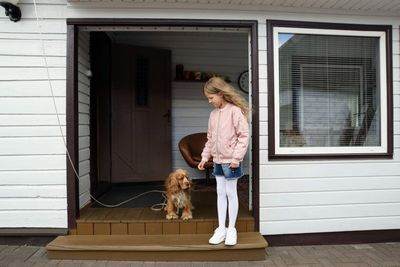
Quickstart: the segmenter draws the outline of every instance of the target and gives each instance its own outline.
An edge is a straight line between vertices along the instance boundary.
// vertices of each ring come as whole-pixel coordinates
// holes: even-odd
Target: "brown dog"
[[[169,174],[165,182],[166,195],[167,199],[167,206],[166,208],[167,212],[166,219],[170,220],[173,219],[178,219],[179,217],[177,213],[178,208],[183,210],[181,218],[184,220],[192,219],[192,215],[191,208],[192,210],[191,196],[191,192],[192,182],[188,175],[187,171],[181,169],[177,169],[177,170]]]

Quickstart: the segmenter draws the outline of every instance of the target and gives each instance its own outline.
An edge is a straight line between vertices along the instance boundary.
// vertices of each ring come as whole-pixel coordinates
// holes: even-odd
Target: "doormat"
[[[164,185],[157,185],[125,184],[114,184],[111,189],[100,197],[97,199],[101,202],[108,205],[116,205],[134,197],[140,196],[138,197],[127,202],[117,207],[120,208],[132,208],[151,207],[156,204],[163,203],[164,199],[161,192],[155,192],[145,193],[153,190],[164,191]],[[108,208],[94,201],[91,207],[94,208]],[[141,194],[144,195],[139,196]]]

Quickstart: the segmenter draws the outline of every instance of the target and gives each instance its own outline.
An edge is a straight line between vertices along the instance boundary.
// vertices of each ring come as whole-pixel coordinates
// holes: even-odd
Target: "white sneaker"
[[[211,244],[215,245],[221,243],[225,240],[226,234],[226,228],[218,227],[214,232],[213,236],[209,239],[209,244]]]
[[[225,245],[229,246],[233,246],[237,244],[237,232],[235,228],[227,228],[226,232]]]

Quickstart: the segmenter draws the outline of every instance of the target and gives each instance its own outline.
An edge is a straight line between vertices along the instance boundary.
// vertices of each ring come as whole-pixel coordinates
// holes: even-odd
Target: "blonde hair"
[[[230,103],[239,107],[244,115],[247,119],[250,112],[249,104],[248,103],[239,93],[235,88],[223,80],[222,78],[218,77],[211,77],[205,84],[204,88],[204,92],[210,94],[216,94],[221,93],[222,97],[223,95],[224,100]]]

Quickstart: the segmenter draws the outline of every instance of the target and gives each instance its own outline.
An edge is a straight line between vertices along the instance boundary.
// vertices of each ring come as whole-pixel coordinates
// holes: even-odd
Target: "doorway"
[[[178,149],[174,150],[180,137],[186,134],[189,134],[188,129],[198,131],[206,130],[209,111],[204,112],[204,108],[203,104],[209,108],[207,102],[202,98],[202,103],[196,102],[196,97],[202,97],[202,87],[203,82],[199,82],[185,81],[182,82],[173,80],[175,75],[175,66],[180,62],[175,60],[173,56],[172,63],[172,68],[170,69],[171,87],[172,91],[170,90],[172,97],[172,106],[170,114],[165,113],[167,117],[170,115],[172,116],[172,123],[175,123],[172,128],[170,132],[172,133],[170,140],[172,144],[172,148],[170,151],[172,158],[172,167],[175,168],[179,164],[179,160],[177,160],[178,154]],[[257,55],[256,50],[257,46],[252,43],[250,49],[253,51],[247,50],[248,44],[248,36],[247,34],[244,43],[246,45],[246,49],[243,54],[246,60],[246,64],[245,69],[251,70],[252,84],[252,90],[251,94],[253,97],[249,98],[250,102],[252,103],[253,107],[258,104],[257,99],[253,99],[257,94],[257,79],[253,79],[257,76],[257,70],[254,66],[258,61],[253,57]],[[253,139],[251,147],[251,153],[249,150],[249,161],[248,166],[249,172],[249,176],[251,176],[251,184],[253,185],[256,180],[257,180],[256,176],[259,171],[254,168],[258,168],[258,164],[254,165],[255,161],[258,157],[255,152],[254,148],[255,148],[254,144],[258,145],[258,141],[255,143]],[[228,51],[224,39],[225,38],[224,33],[215,33],[215,41],[219,45],[212,44],[209,46],[209,50],[214,56],[212,57],[217,57],[219,51],[215,51],[220,49]],[[195,49],[192,47],[186,50],[187,57],[192,59],[194,63],[190,64],[185,64],[185,69],[187,68],[190,70],[196,70],[195,61],[196,63],[197,59],[203,57],[203,55],[194,53]],[[239,27],[232,30],[233,31],[237,29],[245,28],[252,38],[255,38],[256,34],[255,29],[255,22],[249,22],[248,25],[241,23]],[[196,32],[191,28],[192,33],[198,37],[196,42],[200,45],[202,37],[201,31]],[[129,122],[126,110],[125,108],[125,112],[121,112],[125,118],[125,122],[121,124],[121,129],[116,131],[119,132],[124,129],[123,127],[127,121]],[[258,117],[253,115],[252,132],[254,137],[254,133],[258,137],[258,127],[254,127],[254,119]],[[213,67],[217,66],[217,68],[213,69],[206,69],[206,71],[223,72],[220,68],[218,70],[218,64],[212,64]],[[122,145],[122,141],[120,145],[123,149],[117,151],[122,151],[125,156],[131,152],[127,153],[128,149]],[[115,160],[119,160],[120,166],[126,165],[130,162],[125,162],[116,156]],[[233,66],[235,65],[234,58],[229,61],[227,60],[223,63]],[[173,99],[177,92],[185,97],[182,99]],[[259,201],[254,202],[254,199],[252,202],[252,207],[253,213],[258,212],[258,209],[254,209],[254,204]],[[236,74],[230,76],[232,82],[236,83]],[[122,172],[124,174],[129,173],[128,169],[134,169],[129,167],[125,166],[126,170]],[[83,30],[90,31],[90,27],[81,26]],[[251,66],[248,65],[250,53],[252,55]],[[111,162],[110,166],[111,170],[115,161],[111,159],[110,162]],[[227,22],[227,25],[238,25],[233,22]],[[115,38],[115,30],[111,35],[111,39]],[[198,121],[202,121],[206,122],[202,125],[199,125]],[[254,186],[252,188],[253,196],[256,189]],[[179,113],[185,115],[181,117],[175,115]],[[122,100],[125,100],[129,97],[125,97],[121,96]],[[203,34],[210,35],[210,32],[203,32]],[[113,149],[111,144],[110,148],[110,155]],[[243,71],[243,67],[237,73],[238,74]],[[206,24],[214,22],[203,22]],[[133,29],[131,35],[136,31]],[[100,107],[97,107],[97,111],[101,109]],[[219,21],[214,30],[218,27]],[[177,43],[181,44],[186,40]],[[128,32],[124,32],[125,37]],[[143,101],[143,95],[140,101]],[[255,123],[258,124],[258,118]],[[165,47],[157,47],[163,49]],[[165,177],[161,177],[162,181]],[[161,24],[160,28],[164,27]],[[111,103],[113,98],[111,96]],[[146,47],[152,47],[151,45]],[[221,60],[222,63],[225,60]],[[122,71],[127,68],[123,68]],[[110,103],[110,109],[112,104]],[[98,166],[103,164],[97,164]],[[109,183],[112,183],[111,179]],[[140,44],[139,46],[144,47]],[[120,73],[118,71],[118,76]],[[124,109],[121,107],[122,111]],[[113,139],[111,138],[111,143]],[[171,52],[174,54],[174,51]],[[133,134],[129,134],[132,136]],[[187,168],[189,167],[183,166]],[[123,181],[124,177],[121,181]],[[189,30],[185,29],[187,31]]]

